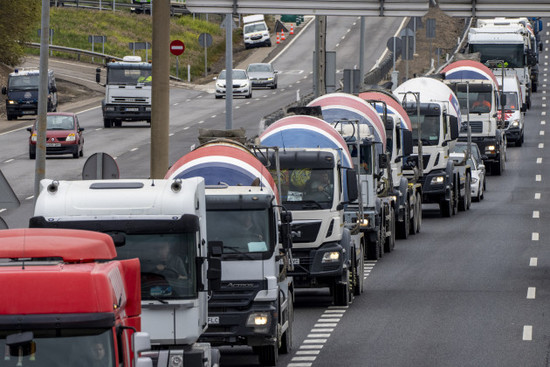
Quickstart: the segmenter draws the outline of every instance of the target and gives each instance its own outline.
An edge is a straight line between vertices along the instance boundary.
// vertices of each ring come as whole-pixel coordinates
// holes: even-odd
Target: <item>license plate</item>
[[[61,143],[46,143],[46,147],[60,147],[61,145]]]
[[[36,111],[32,110],[25,110],[27,111],[22,111],[22,114],[27,115],[32,115],[36,114]]]
[[[208,324],[219,324],[220,320],[219,322],[219,317],[208,317]]]
[[[293,264],[298,265],[300,264],[300,259],[298,258],[293,258],[292,261]]]
[[[126,108],[126,111],[129,112],[135,112],[139,111],[139,108]]]

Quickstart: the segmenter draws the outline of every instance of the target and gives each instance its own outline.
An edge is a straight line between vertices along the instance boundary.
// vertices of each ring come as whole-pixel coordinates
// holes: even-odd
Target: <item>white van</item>
[[[505,120],[505,130],[508,143],[509,142],[514,142],[516,146],[521,146],[524,140],[524,114],[527,108],[522,91],[520,82],[517,76],[504,76],[504,87],[501,92],[506,96],[506,103],[504,108]],[[502,78],[497,76],[497,81],[502,85]],[[499,109],[498,115],[501,116],[501,109]]]
[[[271,47],[271,42],[269,30],[266,23],[265,24],[264,16],[260,14],[256,15],[243,16],[243,33],[245,48],[248,49],[252,47],[260,46],[264,46]]]

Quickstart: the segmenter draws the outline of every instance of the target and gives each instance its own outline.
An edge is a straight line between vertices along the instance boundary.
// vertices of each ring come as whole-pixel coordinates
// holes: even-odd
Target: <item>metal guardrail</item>
[[[91,0],[50,0],[50,6],[64,7],[65,6],[101,10],[113,10],[123,8],[125,8],[136,13],[150,13],[150,3],[130,3],[113,0],[112,1],[98,0],[93,1]],[[185,0],[170,0],[170,7],[171,15],[175,15],[190,14],[185,5]]]
[[[64,52],[71,53],[79,55],[84,55],[92,57],[96,57],[103,58],[105,61],[114,59],[121,62],[122,58],[115,56],[80,49],[62,46],[52,45],[48,45],[49,49],[53,51]],[[40,48],[40,43],[26,43],[26,46],[33,48]]]

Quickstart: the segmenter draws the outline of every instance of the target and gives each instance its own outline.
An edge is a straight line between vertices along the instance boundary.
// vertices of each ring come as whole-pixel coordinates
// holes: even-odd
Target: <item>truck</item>
[[[323,120],[313,116],[296,114],[284,117],[278,120],[265,129],[259,136],[260,146],[279,148],[278,152],[280,175],[272,174],[281,188],[282,205],[292,212],[293,269],[288,273],[293,276],[295,288],[329,288],[333,303],[340,306],[347,306],[359,295],[363,292],[364,276],[364,237],[357,222],[349,223],[346,219],[344,206],[358,199],[357,173],[353,168],[352,158],[345,141],[333,127]],[[268,161],[274,168],[276,163],[274,154],[258,156],[265,165]]]
[[[335,128],[345,141],[354,161],[354,166],[360,185],[360,195],[357,200],[345,206],[345,215],[349,217],[348,222],[359,223],[359,227],[364,236],[366,245],[365,255],[368,260],[377,259],[385,252],[391,252],[395,245],[398,213],[397,202],[393,195],[391,171],[387,163],[386,149],[387,145],[387,132],[383,122],[374,108],[364,100],[354,95],[343,93],[330,93],[319,97],[310,102],[307,106],[321,108],[321,118]]]
[[[525,94],[527,107],[530,108],[531,104],[531,93],[532,89],[531,72],[531,68],[536,65],[536,56],[531,48],[531,42],[528,30],[522,24],[515,24],[508,22],[494,22],[494,25],[489,25],[481,27],[471,28],[468,34],[468,53],[480,53],[480,63],[487,64],[492,69],[495,76],[499,77],[503,71],[508,75],[515,73],[518,77],[523,87],[523,93]]]
[[[506,138],[507,142],[512,142],[517,146],[521,146],[524,141],[524,116],[526,109],[525,103],[522,103],[522,95],[520,83],[516,75],[511,76],[505,76],[504,78],[498,79],[502,94],[506,96],[504,110],[500,109],[498,112],[498,116],[500,119],[504,111],[504,121]]]
[[[493,175],[501,175],[505,168],[507,139],[504,130],[504,120],[497,114],[502,108],[498,81],[491,69],[477,61],[469,60],[459,60],[448,65],[440,72],[444,77],[444,82],[457,96],[463,118],[458,141],[468,141],[468,121],[470,129],[471,141],[476,143],[484,156],[483,161]]]
[[[245,146],[246,140],[219,138],[221,131],[206,130],[199,136],[203,144],[179,159],[166,174],[166,179],[187,179],[193,177],[203,177],[206,184],[205,195],[208,239],[223,242],[221,286],[212,292],[208,305],[209,311],[209,326],[199,339],[212,345],[227,346],[250,346],[258,356],[260,364],[266,366],[276,366],[279,353],[290,353],[292,346],[294,287],[292,277],[287,274],[291,263],[290,219],[289,213],[282,212],[277,189],[268,169],[253,155],[249,147]]]
[[[206,343],[199,343],[198,339],[208,326],[208,293],[219,285],[221,268],[219,256],[221,246],[214,244],[207,244],[204,184],[202,177],[184,180],[136,179],[63,181],[41,179],[39,195],[36,200],[34,215],[29,222],[29,228],[60,228],[88,230],[110,234],[117,247],[117,259],[138,258],[141,264],[140,280],[141,286],[142,329],[148,332],[151,338],[151,349],[147,354],[158,367],[174,366],[184,362],[185,366],[204,367],[219,367],[219,351]]]
[[[0,348],[3,352],[2,367],[29,366],[91,365],[137,367],[152,367],[152,360],[139,354],[151,349],[148,333],[141,332],[140,271],[139,259],[116,260],[117,252],[111,235],[79,230],[24,228],[0,230],[0,289],[4,296],[0,302]]]
[[[121,61],[113,60],[105,64],[106,72],[106,79],[105,84],[101,84],[101,67],[96,68],[96,82],[105,88],[105,97],[102,101],[102,108],[104,127],[109,129],[113,126],[120,127],[123,121],[146,121],[150,127],[151,119],[152,65],[150,62],[143,62],[140,56],[124,56]]]
[[[392,195],[396,196],[398,217],[396,226],[398,238],[406,239],[409,233],[413,235],[420,232],[422,223],[422,186],[419,182],[420,171],[410,168],[406,164],[413,151],[412,142],[412,125],[408,115],[394,95],[389,91],[382,89],[372,89],[361,92],[358,96],[372,104],[385,123],[387,140],[386,144],[388,156],[392,174],[393,190]]]
[[[458,99],[452,90],[440,80],[430,77],[417,77],[408,80],[397,87],[392,93],[400,100],[411,121],[413,134],[413,154],[408,160],[409,164],[422,169],[423,175],[418,179],[422,186],[422,203],[438,203],[442,217],[450,217],[460,210],[469,210],[471,203],[471,168],[466,163],[466,157],[460,161],[450,158],[449,153],[457,141],[462,120]],[[421,142],[422,151],[419,155],[419,141]]]
[[[18,68],[9,74],[7,86],[2,86],[2,94],[6,96],[6,114],[8,120],[13,120],[19,117],[38,114],[38,102],[39,90],[40,70],[35,68]],[[58,99],[56,82],[53,70],[48,70],[48,75],[47,96],[48,100],[47,105],[47,112],[53,112],[57,111],[58,105]]]
[[[262,14],[256,14],[254,15],[243,16],[243,36],[245,48],[248,49],[254,47],[265,46],[270,47],[272,46],[269,29]]]

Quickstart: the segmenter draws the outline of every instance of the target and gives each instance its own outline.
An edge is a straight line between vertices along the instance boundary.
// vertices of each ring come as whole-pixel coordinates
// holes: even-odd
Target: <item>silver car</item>
[[[246,70],[242,69],[233,69],[232,74],[233,96],[243,96],[246,98],[252,98],[252,88],[250,80]],[[215,94],[215,98],[218,99],[226,96],[226,71],[224,68],[216,79]]]
[[[272,89],[276,89],[278,80],[278,71],[274,69],[272,64],[268,63],[253,63],[248,65],[247,70],[250,79],[253,87],[268,87]]]

